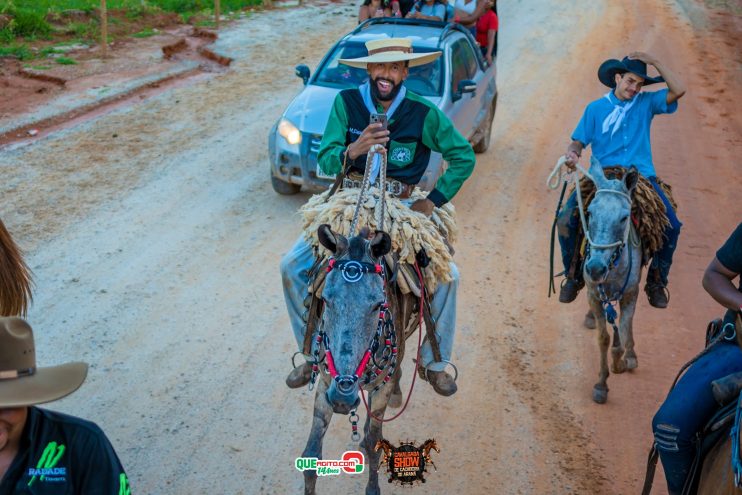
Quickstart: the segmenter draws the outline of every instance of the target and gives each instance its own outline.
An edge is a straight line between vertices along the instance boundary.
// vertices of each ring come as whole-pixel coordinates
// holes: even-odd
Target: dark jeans
[[[647,178],[665,205],[670,224],[664,233],[666,239],[661,249],[654,254],[651,266],[659,270],[661,280],[663,285],[667,285],[669,273],[682,224],[677,217],[666,196],[658,184],[655,177]],[[580,221],[577,200],[574,191],[568,198],[558,216],[557,227],[559,240],[565,272],[569,270],[570,264],[575,254],[577,237]]]
[[[688,369],[671,392],[654,417],[652,424],[655,440],[666,476],[668,490],[671,495],[681,493],[686,477],[694,460],[696,449],[694,442],[694,436],[716,412],[718,405],[712,396],[711,381],[742,370],[742,352],[736,342],[723,342],[716,345]]]

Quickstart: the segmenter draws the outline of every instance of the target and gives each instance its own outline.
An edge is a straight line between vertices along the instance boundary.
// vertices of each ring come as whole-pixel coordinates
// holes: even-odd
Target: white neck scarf
[[[370,113],[377,113],[371,94],[370,87],[371,82],[370,80],[358,87],[365,105]],[[406,94],[406,88],[402,86],[386,113],[388,123],[390,122],[392,116],[403,100]],[[380,171],[381,163],[381,157],[376,153],[373,158],[372,167],[369,177],[371,184],[375,183]]]
[[[602,124],[602,132],[605,133],[612,127],[611,137],[619,129],[622,122],[628,112],[633,106],[637,100],[636,96],[629,102],[622,106],[613,103],[610,97],[611,92],[607,92],[604,96],[614,107],[613,111],[605,118]]]

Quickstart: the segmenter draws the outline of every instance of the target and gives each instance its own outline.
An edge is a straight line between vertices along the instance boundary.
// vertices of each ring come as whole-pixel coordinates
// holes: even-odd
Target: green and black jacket
[[[19,450],[8,470],[0,481],[0,495],[131,495],[127,476],[113,448],[101,429],[93,423],[79,418],[35,407],[29,407]]]
[[[432,150],[442,154],[449,165],[427,197],[438,207],[451,200],[474,169],[475,157],[471,146],[441,111],[426,99],[407,90],[404,98],[389,123],[390,139],[388,145],[387,176],[407,184],[417,184],[426,170]],[[318,154],[318,164],[326,174],[338,174],[342,169],[344,153],[348,145],[356,140],[369,123],[370,114],[358,89],[346,89],[337,95],[333,105]],[[363,155],[352,161],[350,170],[364,172],[367,156]],[[377,104],[379,113],[384,113],[383,108]]]

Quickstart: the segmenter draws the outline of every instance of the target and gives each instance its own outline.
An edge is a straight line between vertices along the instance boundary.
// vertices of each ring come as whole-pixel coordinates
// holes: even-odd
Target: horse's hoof
[[[402,395],[403,394],[399,393],[394,392],[396,393],[392,393],[388,402],[388,406],[392,408],[399,408],[402,404]]]
[[[611,365],[611,372],[615,374],[621,374],[627,371],[627,365],[625,361],[624,360],[620,360],[620,361],[613,362]]]
[[[626,367],[627,370],[632,370],[637,368],[638,366],[638,361],[636,357],[629,357],[625,359]]]
[[[584,318],[583,324],[586,328],[591,329],[595,329],[597,325],[596,326],[596,321],[594,316],[591,310],[590,311],[589,309]]]
[[[607,388],[603,388],[596,385],[593,390],[593,401],[599,404],[604,404],[607,400],[608,392]]]

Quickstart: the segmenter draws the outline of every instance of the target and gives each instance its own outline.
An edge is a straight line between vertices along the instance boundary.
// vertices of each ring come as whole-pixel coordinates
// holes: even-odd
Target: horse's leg
[[[369,475],[366,491],[366,495],[380,495],[380,490],[378,480],[379,461],[381,453],[374,450],[377,442],[383,438],[382,433],[382,429],[383,423],[371,417],[372,415],[379,418],[383,418],[392,390],[388,383],[374,395],[369,394],[368,401],[368,405],[370,412],[367,417],[364,427],[364,438],[362,442],[368,457]]]
[[[311,457],[322,458],[322,446],[323,438],[326,432],[333,414],[332,408],[326,398],[327,383],[319,376],[315,398],[312,427],[310,433],[306,446],[302,455],[304,457]],[[317,479],[317,474],[315,470],[304,470],[305,486],[305,495],[311,495],[315,494],[315,487]]]
[[[631,370],[637,368],[638,364],[637,357],[634,349],[633,328],[633,319],[638,295],[638,291],[634,290],[622,298],[620,302],[621,312],[619,327],[621,341],[625,350],[623,356],[622,360],[625,364],[626,369]]]
[[[402,393],[400,385],[401,373],[401,367],[397,367],[397,368],[393,377],[390,384],[393,384],[393,387],[388,404],[389,407],[394,408],[399,408],[402,404]]]
[[[613,343],[611,347],[611,351],[612,361],[610,370],[615,374],[623,373],[627,370],[626,363],[623,358],[624,354],[624,350],[625,338],[623,324],[623,311],[616,325],[618,329],[617,333],[612,324],[609,332],[613,337]]]
[[[599,381],[594,385],[593,392],[593,400],[597,403],[601,404],[606,402],[608,393],[607,380],[609,374],[607,360],[607,353],[610,342],[610,338],[606,328],[606,320],[600,302],[590,293],[588,298],[591,309],[596,319],[598,344],[600,352],[600,364]]]

